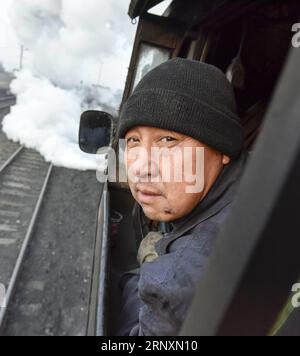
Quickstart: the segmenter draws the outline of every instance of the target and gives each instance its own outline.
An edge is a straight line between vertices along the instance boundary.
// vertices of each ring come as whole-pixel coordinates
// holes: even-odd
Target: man
[[[198,285],[206,269],[215,240],[228,214],[248,156],[243,149],[243,130],[238,116],[233,92],[230,84],[222,72],[214,67],[200,62],[177,58],[164,63],[147,74],[141,81],[121,111],[118,137],[126,139],[126,165],[131,192],[149,219],[159,222],[169,223],[172,231],[164,234],[150,233],[141,244],[138,256],[140,269],[126,273],[121,280],[120,286],[123,290],[123,304],[118,335],[171,336],[179,333]],[[153,149],[164,149],[163,157],[169,159],[168,169],[172,172],[167,180],[162,179],[166,167],[161,159],[155,160],[152,153]],[[183,175],[181,181],[175,179],[176,172],[190,165],[191,174]],[[186,177],[194,177],[196,184],[192,187],[191,180]]]

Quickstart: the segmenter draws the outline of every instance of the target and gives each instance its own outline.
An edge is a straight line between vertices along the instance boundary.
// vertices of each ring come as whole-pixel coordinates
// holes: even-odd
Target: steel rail
[[[21,152],[24,148],[24,146],[22,146],[18,148],[10,157],[6,162],[4,162],[0,168],[0,174],[8,167]]]

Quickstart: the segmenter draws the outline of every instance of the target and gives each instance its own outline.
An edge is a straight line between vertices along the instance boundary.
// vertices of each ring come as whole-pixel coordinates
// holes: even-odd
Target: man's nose
[[[140,179],[145,179],[147,180],[152,178],[152,179],[157,177],[159,173],[157,162],[154,161],[151,156],[151,149],[147,149],[149,150],[142,150],[138,156],[136,161],[135,162],[135,176]]]

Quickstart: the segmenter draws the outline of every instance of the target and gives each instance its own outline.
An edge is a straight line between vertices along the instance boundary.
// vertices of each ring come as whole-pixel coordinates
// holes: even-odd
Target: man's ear
[[[222,161],[223,165],[227,165],[231,162],[231,158],[229,156],[223,155]]]

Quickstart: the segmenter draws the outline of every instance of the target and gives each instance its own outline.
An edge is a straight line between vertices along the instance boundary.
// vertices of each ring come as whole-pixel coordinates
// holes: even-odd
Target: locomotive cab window
[[[133,91],[142,78],[150,71],[162,63],[170,59],[171,51],[168,49],[144,43],[141,43],[140,49],[134,80],[132,91]]]

